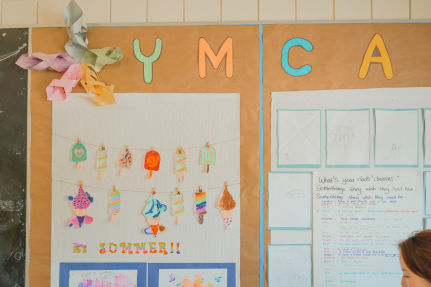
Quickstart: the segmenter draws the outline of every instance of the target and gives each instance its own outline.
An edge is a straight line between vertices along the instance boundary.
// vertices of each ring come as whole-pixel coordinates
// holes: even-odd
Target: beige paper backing
[[[124,58],[121,62],[105,67],[99,75],[104,82],[115,85],[115,93],[240,93],[241,163],[241,285],[253,287],[259,285],[259,151],[258,118],[258,26],[203,26],[185,27],[108,27],[90,28],[88,34],[90,42],[89,48],[99,48],[107,46],[120,46],[124,53]],[[45,89],[52,79],[61,77],[59,73],[43,71],[44,72],[32,72],[31,93],[31,186],[30,253],[29,280],[30,286],[50,286],[51,194],[51,150],[52,104],[46,100]],[[199,78],[198,67],[198,43],[200,37],[204,37],[216,52],[227,36],[233,38],[233,77],[229,79],[225,75],[224,59],[218,70],[213,70],[207,59],[207,77],[203,79]],[[41,28],[32,30],[32,50],[47,53],[56,53],[64,51],[63,45],[69,40],[65,28]],[[140,39],[142,54],[151,55],[157,37],[162,39],[162,52],[160,58],[153,64],[153,82],[146,85],[143,79],[143,65],[133,55],[133,39]],[[82,92],[82,88],[75,88],[73,92]]]

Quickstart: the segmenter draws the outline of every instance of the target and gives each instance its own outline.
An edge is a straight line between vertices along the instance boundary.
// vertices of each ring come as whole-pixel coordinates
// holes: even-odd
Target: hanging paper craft
[[[144,214],[147,218],[147,221],[150,226],[149,226],[144,229],[144,233],[148,235],[154,235],[155,238],[159,232],[162,232],[166,230],[166,226],[160,225],[160,219],[161,213],[166,211],[167,210],[167,206],[157,199],[155,190],[153,189],[152,195],[151,196],[149,200],[148,200],[144,210]]]
[[[206,192],[203,192],[201,186],[199,186],[199,191],[195,193],[195,198],[196,212],[198,215],[198,220],[200,224],[203,224],[204,220],[204,214],[206,214],[207,213],[206,208],[206,203],[207,205],[206,198]]]
[[[150,179],[152,178],[153,172],[153,171],[157,171],[159,170],[160,162],[160,156],[158,152],[153,149],[152,150],[146,153],[145,158],[144,164],[144,168],[148,170],[148,173],[147,178]]]
[[[96,72],[100,72],[101,69],[106,65],[115,63],[121,60],[124,56],[122,51],[120,47],[103,47],[105,48],[87,50],[83,56],[80,60],[81,63],[85,63],[90,64],[94,67]]]
[[[86,34],[88,30],[87,26],[83,18],[83,11],[76,2],[72,0],[65,9],[63,14],[67,32],[70,38],[64,47],[67,53],[78,62],[81,59],[87,49],[88,39]]]
[[[24,69],[31,70],[51,70],[59,72],[64,73],[70,65],[78,63],[65,52],[56,54],[48,54],[36,52],[30,56],[27,54],[22,54],[16,62],[16,66],[17,65]]]
[[[183,195],[179,190],[179,188],[177,188],[177,189],[173,196],[173,215],[176,216],[176,223],[179,224],[181,223],[181,218],[184,214],[184,199]]]
[[[69,221],[69,227],[76,226],[81,227],[85,222],[85,224],[89,224],[93,222],[93,218],[87,215],[86,214],[88,208],[93,201],[93,197],[91,197],[89,193],[84,191],[82,187],[82,183],[80,183],[80,186],[78,191],[75,197],[71,196],[67,197],[71,202],[72,207],[74,208],[74,212],[76,216]]]
[[[121,168],[120,171],[120,175],[121,177],[124,173],[125,168],[126,169],[130,169],[132,167],[133,161],[133,155],[131,151],[129,149],[127,145],[125,149],[122,153],[121,153],[119,161],[119,163],[118,163]]]
[[[105,172],[108,166],[108,153],[103,143],[98,149],[97,152],[97,163],[96,167],[99,172],[99,179],[102,180],[103,180],[104,176],[104,172]]]
[[[91,98],[95,104],[100,106],[107,105],[115,104],[116,103],[114,95],[114,85],[108,85],[101,81],[93,66],[86,64],[81,64],[81,72],[82,76],[80,82],[82,86],[87,93],[95,95]]]
[[[77,84],[80,80],[82,76],[80,64],[71,64],[65,72],[60,79],[53,79],[50,83],[46,88],[47,100],[54,101],[65,101],[72,91],[72,90]]]
[[[178,180],[180,183],[184,181],[184,175],[187,170],[186,155],[185,151],[181,146],[177,148],[176,155],[176,171],[178,176]]]
[[[206,147],[201,150],[201,165],[206,166],[206,172],[209,173],[209,169],[210,165],[215,165],[216,161],[216,153],[214,147],[210,146],[209,142],[207,142]]]
[[[86,160],[87,158],[87,152],[86,148],[81,142],[79,138],[77,139],[77,143],[74,144],[72,148],[72,161],[77,163],[76,168],[79,169],[82,167],[82,162]]]
[[[228,185],[226,181],[225,183],[225,187],[223,192],[218,202],[218,207],[221,211],[226,229],[229,230],[232,222],[232,217],[236,203],[231,194],[228,190]]]
[[[117,216],[120,212],[120,206],[121,198],[120,191],[116,189],[115,185],[109,195],[109,211],[111,214],[112,215],[111,220],[113,222],[115,221]]]
[[[65,48],[69,55],[73,57],[77,61],[94,65],[98,73],[104,65],[115,63],[123,58],[123,53],[119,47],[117,48],[107,47],[100,49],[94,49],[90,50],[87,48],[88,44],[88,39],[86,34],[88,31],[87,25],[84,20],[82,10],[76,2],[72,0],[65,9],[63,14],[66,27],[70,40],[66,43]]]

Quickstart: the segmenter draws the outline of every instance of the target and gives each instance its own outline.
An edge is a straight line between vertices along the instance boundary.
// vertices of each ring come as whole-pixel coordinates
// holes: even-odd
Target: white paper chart
[[[351,287],[374,286],[398,286],[401,276],[399,264],[397,243],[406,238],[413,230],[422,230],[423,200],[422,174],[416,171],[351,171],[331,171],[313,173],[313,220],[314,236],[313,241],[314,263],[314,286],[325,287],[347,286]]]

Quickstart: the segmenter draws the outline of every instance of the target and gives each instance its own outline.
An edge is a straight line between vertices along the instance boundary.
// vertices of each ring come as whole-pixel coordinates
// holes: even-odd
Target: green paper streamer
[[[106,48],[88,50],[86,51],[80,61],[82,63],[87,63],[93,65],[96,72],[100,72],[101,69],[106,65],[115,63],[121,60],[124,56],[121,48],[117,47],[116,48],[110,47],[104,47]]]

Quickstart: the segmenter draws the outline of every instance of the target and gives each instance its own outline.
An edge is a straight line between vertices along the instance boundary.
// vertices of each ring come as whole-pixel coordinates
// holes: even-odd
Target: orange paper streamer
[[[81,64],[81,69],[82,73],[81,84],[87,93],[91,93],[95,95],[92,99],[95,104],[100,106],[107,105],[116,104],[113,92],[115,86],[111,85],[107,85],[100,80],[93,66],[88,64],[83,63],[85,64]]]

